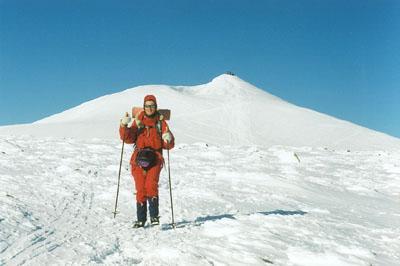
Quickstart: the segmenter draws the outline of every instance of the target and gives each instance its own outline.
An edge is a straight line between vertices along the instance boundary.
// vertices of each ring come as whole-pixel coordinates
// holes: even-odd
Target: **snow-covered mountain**
[[[196,86],[181,86],[151,85],[135,87],[121,92],[101,97],[84,103],[78,106],[30,124],[0,127],[0,135],[19,135],[23,134],[36,136],[71,137],[87,139],[94,138],[113,139],[118,138],[118,127],[120,117],[134,106],[141,106],[145,94],[154,94],[158,99],[159,108],[167,108],[172,110],[172,118],[169,124],[177,139],[178,143],[191,143],[202,142],[221,145],[251,145],[274,146],[272,145],[323,147],[335,149],[375,150],[400,149],[400,140],[382,133],[378,132],[304,108],[293,105],[254,86],[236,76],[224,74],[215,78],[207,84]]]
[[[279,265],[300,266],[321,265],[398,265],[400,260],[400,152],[398,139],[288,103],[257,88],[237,77],[222,75],[203,85],[191,87],[155,86],[142,86],[99,98],[34,123],[0,128],[0,251],[0,265],[245,265]],[[141,105],[143,97],[150,93],[157,95],[160,108],[172,108],[171,127],[178,141],[170,154],[170,164],[176,229],[170,228],[171,216],[167,167],[162,170],[159,185],[161,226],[132,229],[132,224],[136,217],[134,187],[130,172],[129,159],[134,145],[124,145],[118,213],[114,220],[113,215],[122,143],[117,134],[120,116],[134,105]]]

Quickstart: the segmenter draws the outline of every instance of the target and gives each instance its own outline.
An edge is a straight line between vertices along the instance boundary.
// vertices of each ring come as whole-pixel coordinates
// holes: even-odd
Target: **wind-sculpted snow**
[[[117,141],[94,139],[87,141],[71,139],[7,137],[0,139],[0,264],[11,265],[119,264],[160,265],[372,265],[398,265],[400,258],[400,153],[376,152],[359,152],[302,147],[298,148],[279,146],[267,147],[251,145],[247,146],[218,146],[201,143],[177,146],[170,154],[176,230],[167,225],[171,221],[167,173],[164,169],[160,178],[161,226],[135,230],[131,228],[135,215],[133,188],[128,163],[132,147],[127,144],[124,157],[117,219],[112,218],[116,189],[121,143]]]

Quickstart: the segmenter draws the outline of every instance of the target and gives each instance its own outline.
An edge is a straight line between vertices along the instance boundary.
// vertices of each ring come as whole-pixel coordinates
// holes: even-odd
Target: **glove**
[[[169,143],[172,141],[172,136],[170,132],[167,132],[162,135],[162,140],[163,138],[164,142]]]
[[[121,117],[120,124],[122,127],[126,127],[131,121],[131,118],[128,112],[127,111],[125,115],[122,119]]]

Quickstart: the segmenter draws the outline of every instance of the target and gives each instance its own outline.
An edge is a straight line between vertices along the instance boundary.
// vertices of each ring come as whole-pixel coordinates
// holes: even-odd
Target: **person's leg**
[[[136,166],[132,166],[132,174],[134,178],[134,180],[136,191],[136,195],[137,217],[137,221],[143,222],[143,226],[147,219],[147,212],[146,193],[146,189],[145,182],[146,178],[145,174],[141,168]]]
[[[160,164],[153,167],[147,171],[147,174],[145,182],[145,186],[146,194],[149,204],[150,219],[151,218],[158,218],[159,214],[159,206],[158,191],[158,187],[159,177],[161,169],[161,164]]]
[[[155,197],[148,198],[149,205],[150,219],[158,218],[159,216],[159,196]]]

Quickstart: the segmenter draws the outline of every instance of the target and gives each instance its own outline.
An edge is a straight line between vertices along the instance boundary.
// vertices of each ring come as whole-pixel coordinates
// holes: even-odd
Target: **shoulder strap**
[[[144,127],[143,125],[143,121],[142,123],[144,116],[144,111],[140,111],[140,112],[136,114],[135,118],[140,121],[140,125],[137,125],[137,126],[139,129]]]
[[[164,116],[159,113],[158,114],[158,118],[156,124],[157,131],[161,138],[162,134],[162,123],[164,119]]]

